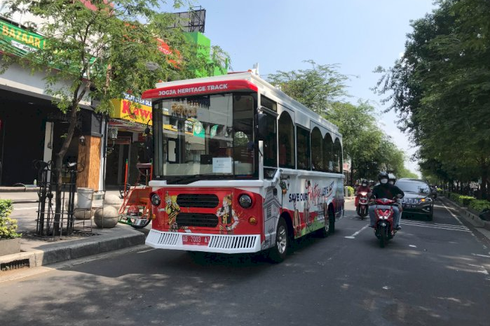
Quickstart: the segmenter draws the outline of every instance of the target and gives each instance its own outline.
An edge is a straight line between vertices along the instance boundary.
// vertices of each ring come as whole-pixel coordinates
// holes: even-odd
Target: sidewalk
[[[113,228],[100,229],[91,221],[80,221],[76,220],[73,234],[69,236],[56,237],[55,239],[45,239],[34,236],[36,225],[32,211],[28,218],[17,218],[20,230],[27,231],[28,235],[21,237],[21,253],[0,256],[0,277],[3,271],[24,267],[38,267],[97,254],[144,244],[149,227],[138,231],[130,226],[119,223]],[[14,213],[19,204],[31,203],[31,207],[37,205],[38,197],[36,189],[29,189],[18,191],[10,191],[4,187],[0,187],[0,199],[11,199],[14,203]],[[113,199],[118,196],[118,191],[109,191],[105,194]],[[101,200],[98,205],[94,203],[94,207],[101,206]],[[18,212],[24,212],[19,207]]]

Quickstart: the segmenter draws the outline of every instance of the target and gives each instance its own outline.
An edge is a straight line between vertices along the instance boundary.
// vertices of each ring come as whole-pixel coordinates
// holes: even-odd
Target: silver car
[[[419,179],[402,178],[398,180],[395,185],[401,189],[406,194],[402,200],[402,206],[403,210],[402,217],[406,217],[412,215],[424,215],[430,222],[433,218],[434,194],[427,182]]]

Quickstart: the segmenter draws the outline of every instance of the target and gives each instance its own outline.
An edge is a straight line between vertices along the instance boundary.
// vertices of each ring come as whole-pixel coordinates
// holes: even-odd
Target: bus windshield
[[[165,179],[169,183],[186,183],[198,180],[218,178],[226,179],[241,178],[251,178],[257,175],[256,145],[254,147],[254,114],[256,106],[256,95],[252,93],[226,93],[222,94],[174,98],[158,100],[153,103],[153,117],[155,144],[160,144],[154,151],[154,174],[156,179]]]

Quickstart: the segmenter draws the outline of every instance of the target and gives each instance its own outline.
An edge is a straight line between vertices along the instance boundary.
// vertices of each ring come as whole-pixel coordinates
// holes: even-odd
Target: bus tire
[[[276,234],[276,240],[274,245],[271,249],[269,253],[269,259],[274,263],[279,263],[285,260],[287,254],[287,250],[289,246],[289,241],[290,241],[288,232],[288,228],[286,223],[283,217],[280,217],[277,227]]]
[[[328,211],[328,217],[329,231],[328,229],[329,234],[333,235],[335,232],[335,214],[332,208],[331,207]]]
[[[327,238],[330,232],[330,219],[328,211],[328,209],[325,213],[324,227],[318,230],[317,231],[317,235],[321,237],[322,238]]]

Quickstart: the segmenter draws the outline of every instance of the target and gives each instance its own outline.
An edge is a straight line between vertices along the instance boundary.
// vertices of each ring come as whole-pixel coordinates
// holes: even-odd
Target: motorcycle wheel
[[[379,235],[380,235],[379,239],[380,247],[383,248],[385,247],[388,239],[387,238],[387,231],[386,227],[382,227],[384,228],[380,228],[380,230]]]

